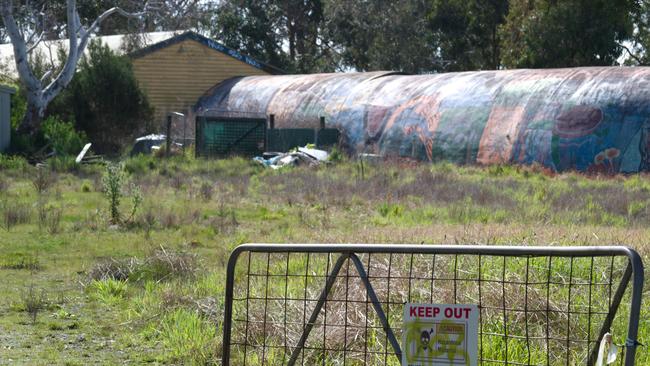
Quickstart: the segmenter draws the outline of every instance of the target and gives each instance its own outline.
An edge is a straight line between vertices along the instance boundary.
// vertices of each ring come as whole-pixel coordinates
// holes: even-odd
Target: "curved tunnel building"
[[[196,115],[274,115],[276,128],[318,128],[320,116],[325,116],[326,126],[339,129],[347,144],[353,151],[412,158],[429,161],[449,161],[461,164],[540,164],[555,171],[573,170],[596,173],[638,172],[650,170],[650,67],[592,67],[565,69],[492,71],[416,75],[382,72],[240,77],[227,80],[210,89],[198,102],[194,111]]]

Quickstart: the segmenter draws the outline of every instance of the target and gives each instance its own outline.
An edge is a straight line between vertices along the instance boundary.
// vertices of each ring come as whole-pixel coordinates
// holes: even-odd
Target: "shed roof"
[[[254,67],[262,70],[270,74],[286,74],[283,70],[255,59],[230,48],[212,39],[203,36],[193,31],[187,31],[183,33],[133,52],[129,55],[133,58],[139,58],[175,44],[187,40],[193,40],[202,44],[209,48],[222,53]]]

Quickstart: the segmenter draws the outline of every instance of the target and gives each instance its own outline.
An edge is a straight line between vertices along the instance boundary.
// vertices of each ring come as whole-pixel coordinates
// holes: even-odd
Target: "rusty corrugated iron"
[[[586,68],[468,72],[425,75],[407,75],[385,72],[241,77],[223,82],[210,90],[197,103],[195,111],[198,115],[245,113],[266,116],[273,114],[277,128],[319,127],[319,116],[324,116],[328,127],[338,128],[354,151],[435,161],[444,160],[464,164],[538,163],[557,171],[572,170],[609,173],[646,171],[650,170],[650,67],[590,67]]]

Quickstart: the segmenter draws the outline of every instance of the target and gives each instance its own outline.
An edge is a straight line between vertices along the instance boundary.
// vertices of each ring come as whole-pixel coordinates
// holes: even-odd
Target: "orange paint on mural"
[[[510,161],[512,155],[513,145],[517,138],[525,110],[523,107],[495,107],[491,112],[480,141],[479,150],[477,157],[477,162],[481,164],[491,164],[506,163]]]
[[[437,128],[439,121],[439,115],[438,110],[440,105],[440,101],[437,96],[420,96],[410,100],[399,106],[395,110],[390,116],[383,131],[389,131],[402,114],[404,112],[412,108],[415,113],[423,117],[427,122],[427,126],[430,133],[433,134]]]
[[[399,107],[391,114],[386,123],[384,131],[389,131],[404,112],[410,109],[416,114],[422,117],[426,122],[427,132],[420,126],[406,126],[403,131],[405,135],[416,134],[425,147],[427,158],[432,162],[433,139],[440,120],[440,115],[439,111],[440,103],[438,96],[419,96],[408,101]]]

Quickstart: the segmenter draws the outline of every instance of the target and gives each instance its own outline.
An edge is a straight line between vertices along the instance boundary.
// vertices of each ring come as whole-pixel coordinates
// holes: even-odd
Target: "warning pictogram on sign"
[[[477,365],[478,343],[478,309],[477,305],[423,304],[408,303],[404,306],[402,366],[460,365],[473,366]]]

